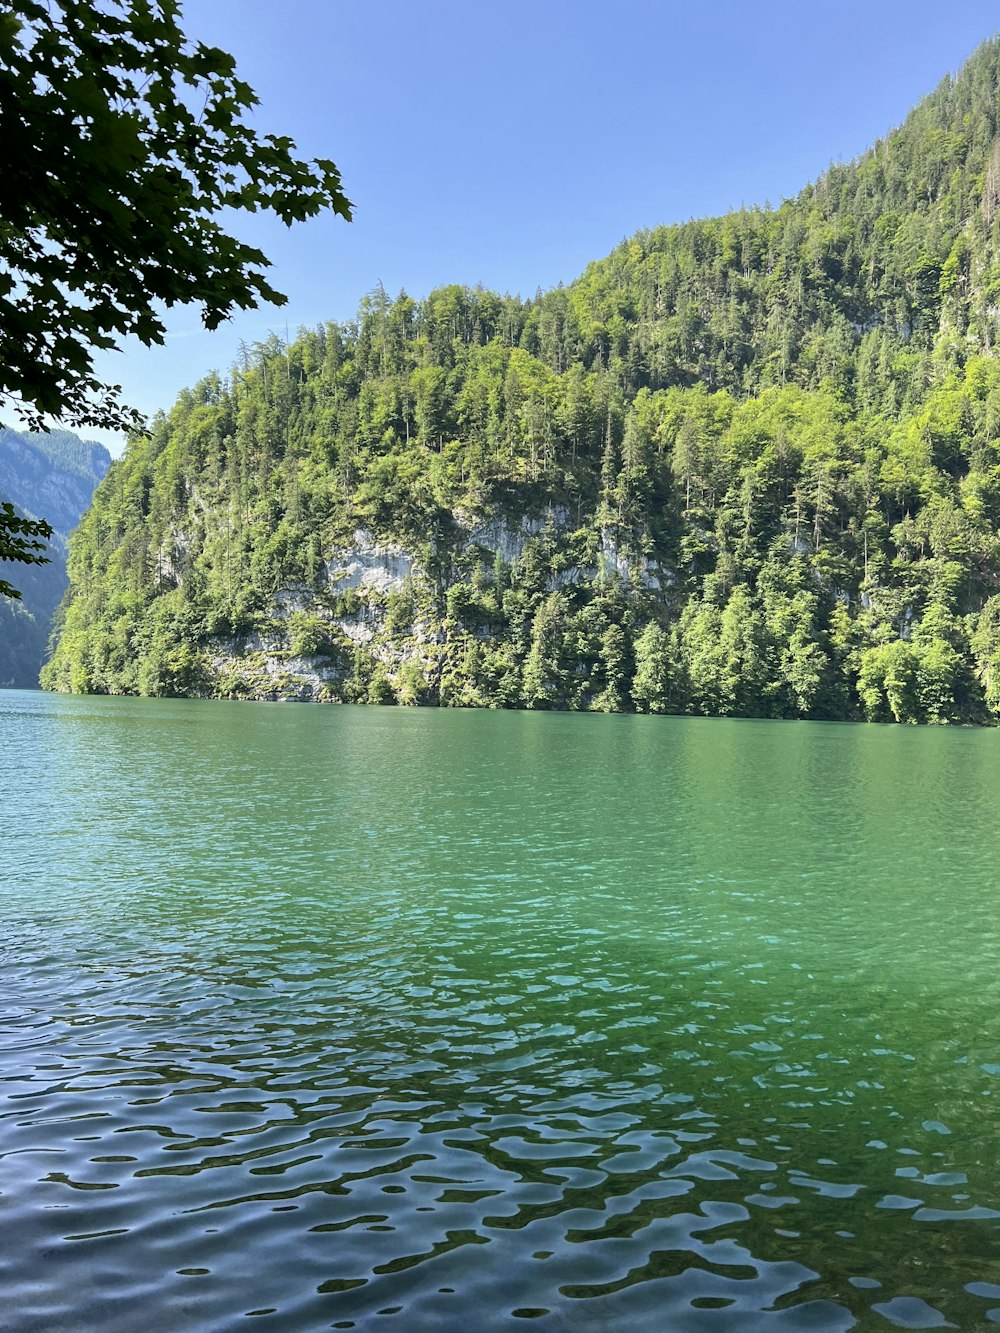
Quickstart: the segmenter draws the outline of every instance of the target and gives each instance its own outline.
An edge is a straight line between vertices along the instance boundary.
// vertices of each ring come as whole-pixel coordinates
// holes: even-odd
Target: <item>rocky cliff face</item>
[[[357,698],[368,700],[407,698],[410,680],[412,700],[442,692],[457,640],[468,649],[468,630],[460,618],[439,614],[442,569],[432,570],[426,555],[358,528],[351,542],[330,550],[316,585],[281,589],[272,599],[267,626],[242,635],[221,635],[210,641],[202,660],[200,693],[261,700],[334,701]],[[511,520],[499,515],[484,521],[459,514],[447,558],[446,586],[455,586],[462,566],[485,583],[499,567],[516,567],[535,548],[567,540],[571,515],[565,507],[551,507],[542,515]],[[632,561],[618,549],[611,534],[604,533],[594,562],[545,571],[544,587],[551,595],[596,582],[621,590],[634,583],[650,590],[669,587],[673,573],[647,560]],[[476,627],[472,642],[487,645],[491,636],[487,625]],[[359,682],[358,661],[365,663]]]
[[[67,585],[66,558],[69,533],[78,524],[96,486],[110,467],[111,457],[103,445],[81,440],[70,432],[54,431],[48,435],[30,435],[0,427],[0,500],[12,503],[19,512],[48,521],[55,530],[47,552],[51,562],[43,566],[25,566],[10,562],[0,562],[0,572],[21,591],[21,601],[0,598],[0,687],[32,688],[38,684],[38,675],[45,658],[53,617]]]

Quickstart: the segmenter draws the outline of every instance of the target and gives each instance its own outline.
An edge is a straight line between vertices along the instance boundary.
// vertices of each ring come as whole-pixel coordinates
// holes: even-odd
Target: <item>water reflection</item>
[[[4,696],[2,721],[14,753],[48,755],[28,800],[13,783],[3,808],[19,803],[3,898],[1,1189],[9,1235],[0,1270],[18,1329],[230,1328],[251,1317],[280,1328],[518,1329],[740,1330],[978,1327],[1000,1320],[996,1152],[1000,1063],[992,806],[1000,765],[996,734],[629,719],[205,705]]]

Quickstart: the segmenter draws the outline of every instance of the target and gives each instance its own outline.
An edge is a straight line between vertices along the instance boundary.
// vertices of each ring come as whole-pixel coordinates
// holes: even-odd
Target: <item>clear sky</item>
[[[236,218],[234,229],[269,254],[271,282],[290,297],[287,306],[246,313],[209,335],[192,308],[170,311],[168,344],[151,350],[132,344],[99,360],[100,374],[123,385],[128,401],[150,415],[211,369],[228,369],[239,341],[353,315],[362,296],[377,284],[420,297],[442,283],[461,282],[527,295],[573,278],[637,229],[793,195],[832,161],[854,157],[895,124],[1000,25],[1000,10],[986,0],[837,0],[617,0],[368,0],[185,0],[185,27],[191,36],[228,49],[262,101],[254,120],[260,130],[291,134],[303,155],[333,157],[357,210],[353,224],[327,217],[288,229],[266,218]],[[115,436],[101,436],[117,452]]]

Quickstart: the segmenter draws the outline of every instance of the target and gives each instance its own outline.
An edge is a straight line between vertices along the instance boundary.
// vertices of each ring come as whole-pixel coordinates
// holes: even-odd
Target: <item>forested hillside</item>
[[[0,427],[0,502],[11,502],[19,513],[48,520],[54,529],[46,553],[50,563],[40,566],[0,561],[0,573],[21,592],[20,600],[0,596],[0,686],[37,687],[40,668],[46,659],[53,616],[67,587],[66,560],[68,535],[87,506],[96,483],[105,475],[111,460],[104,446],[82,440],[69,431],[54,430],[47,434],[27,434]]]
[[[203,379],[111,468],[72,543],[62,634],[43,681],[52,689],[208,695],[914,721],[992,721],[1000,712],[1000,260],[1000,42],[990,42],[858,162],[834,167],[778,210],[754,209],[637,234],[571,284],[530,301],[452,286],[419,301],[375,291],[355,319],[242,350],[230,374]]]

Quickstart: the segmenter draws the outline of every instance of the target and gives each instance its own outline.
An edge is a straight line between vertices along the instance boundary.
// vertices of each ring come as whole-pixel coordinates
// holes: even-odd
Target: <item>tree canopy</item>
[[[214,329],[236,309],[287,299],[267,282],[265,254],[228,234],[218,219],[222,210],[271,211],[287,224],[330,210],[349,221],[352,209],[332,160],[300,160],[290,137],[255,131],[244,119],[259,99],[237,74],[233,56],[184,35],[178,0],[9,0],[0,9],[0,171],[4,184],[0,215],[0,391],[32,428],[53,416],[70,425],[128,429],[142,422],[121,399],[119,387],[102,384],[94,371],[93,354],[132,334],[148,345],[164,342],[165,328],[157,305],[200,304],[205,325]]]

